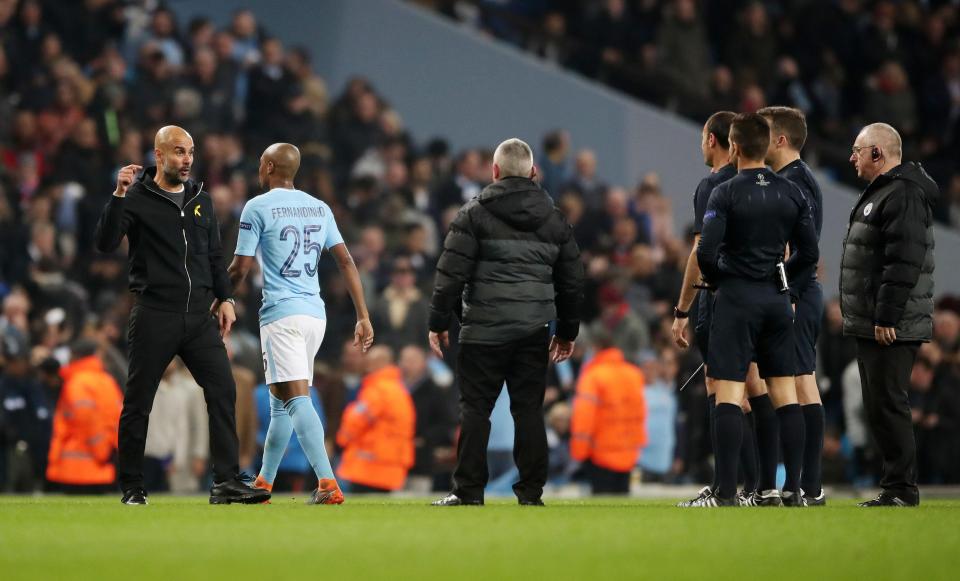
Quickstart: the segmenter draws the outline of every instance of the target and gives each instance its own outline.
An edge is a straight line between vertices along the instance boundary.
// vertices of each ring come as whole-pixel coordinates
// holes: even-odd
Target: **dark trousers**
[[[457,376],[460,387],[460,412],[461,432],[458,444],[458,461],[453,477],[455,494],[465,500],[481,500],[488,479],[487,448],[490,430],[490,416],[505,381],[508,389],[511,413],[515,423],[514,460],[519,471],[519,481],[512,486],[518,498],[526,500],[540,499],[548,472],[548,451],[543,412],[543,407],[548,359],[549,331],[545,328],[525,338],[500,345],[462,344],[457,359]]]
[[[119,428],[118,477],[122,490],[143,486],[144,449],[149,417],[160,380],[173,358],[178,355],[199,385],[203,388],[209,418],[210,446],[215,481],[220,482],[238,475],[238,441],[235,416],[236,390],[231,368],[216,319],[208,313],[179,313],[162,311],[136,305],[131,313],[128,335],[130,365]]]
[[[872,339],[857,339],[857,357],[862,386],[863,401],[866,417],[882,459],[882,474],[880,485],[885,492],[913,502],[918,502],[916,446],[907,391],[913,366],[920,346],[915,343],[896,343],[885,348]]]
[[[625,495],[630,493],[630,472],[620,472],[600,467],[592,463],[587,466],[586,472],[590,482],[592,494],[597,495]]]

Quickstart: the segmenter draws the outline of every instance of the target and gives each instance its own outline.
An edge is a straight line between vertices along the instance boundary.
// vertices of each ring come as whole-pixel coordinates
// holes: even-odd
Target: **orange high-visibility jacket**
[[[621,351],[613,347],[599,352],[583,370],[577,386],[571,424],[571,457],[580,461],[590,460],[594,464],[605,469],[622,472],[630,471],[638,460],[641,448],[646,444],[647,438],[645,425],[646,407],[644,396],[645,377],[638,367],[626,361]]]
[[[358,484],[395,491],[403,487],[407,474],[414,462],[415,411],[412,399],[403,384],[400,368],[391,366],[368,375],[363,381],[356,401],[350,404],[344,412],[337,436],[337,443],[344,448],[342,461],[337,472],[339,477]]]
[[[122,394],[115,380],[105,370],[98,356],[90,356],[76,361],[60,370],[64,382],[54,416],[51,443],[48,456],[47,479],[53,482],[77,485],[110,484],[116,479],[115,467],[111,461],[112,454],[117,447],[118,425],[122,407]]]

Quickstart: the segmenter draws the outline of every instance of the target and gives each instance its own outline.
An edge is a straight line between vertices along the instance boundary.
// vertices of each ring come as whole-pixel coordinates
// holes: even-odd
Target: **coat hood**
[[[919,163],[911,162],[905,162],[886,174],[891,180],[899,180],[911,182],[921,189],[923,193],[927,203],[931,208],[935,207],[940,196],[939,187]]]
[[[478,202],[499,219],[520,231],[529,232],[538,230],[549,218],[555,209],[552,198],[531,179],[519,177],[508,177],[486,187],[478,197]]]

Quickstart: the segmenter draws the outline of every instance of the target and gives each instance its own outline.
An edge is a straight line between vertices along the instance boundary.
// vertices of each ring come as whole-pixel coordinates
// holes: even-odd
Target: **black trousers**
[[[118,480],[123,491],[143,485],[144,449],[150,412],[163,373],[175,356],[179,355],[192,376],[203,389],[209,418],[210,448],[215,481],[220,482],[238,475],[238,441],[235,416],[236,390],[231,368],[216,319],[208,313],[183,313],[167,312],[136,305],[131,314],[128,335],[130,365],[123,407],[119,425]]]
[[[546,327],[527,337],[500,345],[461,344],[457,360],[457,376],[460,387],[460,412],[461,432],[458,444],[458,459],[453,478],[455,495],[467,500],[481,500],[488,480],[487,449],[490,430],[490,416],[505,381],[508,389],[511,413],[515,423],[514,459],[519,471],[519,481],[512,486],[518,498],[525,500],[540,499],[548,472],[548,452],[543,411],[548,359],[549,334]]]
[[[866,417],[882,459],[882,473],[880,485],[884,492],[895,495],[905,500],[915,502],[919,500],[917,484],[917,459],[916,446],[907,392],[912,370],[919,347],[917,343],[896,343],[886,347],[879,345],[874,339],[857,339],[857,357],[862,386],[863,401]]]
[[[597,495],[627,495],[630,491],[630,472],[621,472],[615,471],[595,465],[591,462],[586,468],[586,472],[590,482],[592,494]]]

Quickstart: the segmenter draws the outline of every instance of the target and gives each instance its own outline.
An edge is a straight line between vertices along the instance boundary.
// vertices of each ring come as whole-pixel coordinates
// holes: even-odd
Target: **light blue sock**
[[[281,461],[291,438],[294,428],[290,415],[281,400],[270,393],[270,422],[265,439],[262,466],[260,472],[262,478],[272,485],[274,481]]]
[[[315,472],[318,479],[331,479],[335,478],[326,450],[324,440],[324,431],[321,421],[308,396],[299,396],[286,401],[285,406],[291,419],[292,424],[302,448]]]

